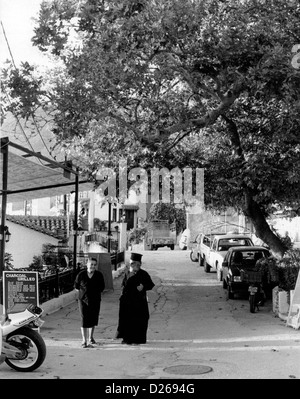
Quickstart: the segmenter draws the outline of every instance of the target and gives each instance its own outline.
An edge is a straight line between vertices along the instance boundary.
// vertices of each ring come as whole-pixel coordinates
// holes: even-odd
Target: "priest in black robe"
[[[124,344],[145,344],[147,341],[147,333],[149,318],[150,317],[147,296],[147,291],[153,288],[154,284],[149,274],[141,268],[142,260],[141,262],[142,254],[132,253],[131,254],[129,270],[126,271],[122,283],[122,293],[120,297],[119,312],[119,319],[116,338],[122,338]]]

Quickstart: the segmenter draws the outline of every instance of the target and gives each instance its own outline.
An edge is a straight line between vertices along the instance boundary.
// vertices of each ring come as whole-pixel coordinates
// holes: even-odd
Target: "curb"
[[[74,290],[70,292],[65,294],[60,295],[58,298],[54,298],[40,305],[43,310],[43,315],[49,315],[73,303],[77,300],[77,291]],[[123,272],[126,266],[124,264],[115,271],[112,271],[112,275],[113,279],[118,278]]]

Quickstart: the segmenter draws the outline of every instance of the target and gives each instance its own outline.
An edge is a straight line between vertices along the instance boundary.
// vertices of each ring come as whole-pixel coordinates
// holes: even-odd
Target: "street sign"
[[[39,305],[38,284],[38,272],[28,271],[3,271],[3,291],[4,307],[7,313],[13,313],[20,312],[26,309],[29,304]]]

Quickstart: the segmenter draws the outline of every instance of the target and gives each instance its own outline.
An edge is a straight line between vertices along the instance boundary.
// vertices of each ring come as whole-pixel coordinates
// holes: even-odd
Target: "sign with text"
[[[8,313],[13,313],[20,312],[26,309],[29,304],[39,305],[38,280],[38,272],[28,271],[3,271],[3,285],[4,307]]]

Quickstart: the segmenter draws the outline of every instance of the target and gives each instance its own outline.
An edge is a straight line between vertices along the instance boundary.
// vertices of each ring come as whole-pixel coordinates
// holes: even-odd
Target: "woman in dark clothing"
[[[120,297],[119,320],[116,338],[123,338],[122,344],[145,344],[147,340],[147,333],[149,317],[149,311],[146,291],[151,290],[154,286],[150,276],[146,271],[141,269],[141,254],[131,253],[130,266],[129,270],[125,272],[124,278],[122,282],[122,293]]]
[[[97,327],[100,312],[101,294],[105,288],[104,277],[100,271],[96,270],[97,262],[96,258],[90,258],[87,265],[87,269],[80,272],[76,277],[74,285],[74,288],[79,291],[78,303],[81,320],[82,346],[84,348],[89,347],[97,342],[94,339],[94,330],[96,325]]]

